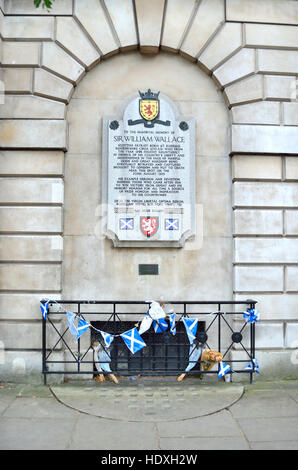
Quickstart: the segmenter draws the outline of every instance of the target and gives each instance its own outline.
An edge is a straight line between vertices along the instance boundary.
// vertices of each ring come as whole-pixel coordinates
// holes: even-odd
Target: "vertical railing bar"
[[[46,371],[47,373],[46,366],[46,320],[43,316],[42,318],[42,366],[44,378],[44,385],[48,384],[47,383],[47,376]]]
[[[221,316],[220,312],[221,308],[221,304],[218,304],[218,336],[218,351],[221,352]],[[219,362],[218,364],[218,373],[219,371]]]
[[[80,372],[80,336],[78,339],[78,354],[77,358],[78,362],[77,361],[78,367],[78,372]],[[80,317],[80,311],[81,311],[80,307],[81,305],[78,301],[77,306],[78,314]]]

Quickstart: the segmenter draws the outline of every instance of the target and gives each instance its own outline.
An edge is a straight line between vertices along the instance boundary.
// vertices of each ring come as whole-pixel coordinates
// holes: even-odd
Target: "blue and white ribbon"
[[[219,379],[223,377],[225,375],[231,371],[231,366],[221,361],[219,364],[219,368],[218,377]]]
[[[244,370],[246,370],[253,371],[253,370],[258,374],[260,374],[259,370],[259,366],[257,361],[254,357],[252,360],[252,361],[254,365],[254,368],[253,365],[251,363],[246,366]]]
[[[260,316],[260,312],[257,310],[253,309],[249,309],[245,312],[243,312],[243,318],[247,320],[248,323],[253,323],[258,321]]]

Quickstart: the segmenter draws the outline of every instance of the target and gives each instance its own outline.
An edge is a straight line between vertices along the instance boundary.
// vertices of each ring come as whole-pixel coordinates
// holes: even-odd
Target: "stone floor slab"
[[[245,439],[240,437],[228,437],[230,438],[220,437],[213,438],[161,438],[160,445],[162,450],[249,450],[249,446]]]
[[[292,441],[294,440],[290,441],[283,441],[263,442],[250,442],[250,446],[252,450],[298,450],[298,441]]]
[[[242,384],[236,384],[219,382],[213,385],[198,384],[197,380],[190,380],[180,383],[170,383],[166,384],[157,380],[153,381],[140,380],[132,383],[127,380],[118,385],[108,382],[98,384],[94,382],[84,387],[79,383],[65,384],[51,387],[52,392],[60,402],[77,410],[94,416],[127,421],[142,421],[146,422],[177,421],[183,419],[190,419],[214,413],[228,407],[240,399],[243,393],[243,388]]]
[[[272,392],[261,392],[259,391],[255,393],[245,393],[240,402],[236,403],[229,408],[233,416],[237,418],[254,418],[252,417],[260,418],[265,417],[289,417],[298,416],[298,404],[287,394],[276,393],[276,391]]]
[[[242,418],[237,420],[244,434],[249,441],[286,441],[294,441],[298,434],[298,417],[284,417],[282,418]]]
[[[78,416],[78,411],[68,408],[59,403],[53,396],[49,398],[42,398],[18,397],[10,404],[3,413],[2,417],[13,418],[49,418],[53,419],[60,418],[62,412],[64,417],[68,418],[72,418]]]
[[[136,449],[141,450],[158,450],[158,436],[156,426],[152,423],[142,423],[122,422],[103,419],[96,417],[81,414],[76,424],[69,448],[75,450],[87,450],[91,449],[96,450],[132,450]]]
[[[234,436],[237,437],[241,432],[236,422],[227,410],[223,410],[223,411],[207,416],[192,419],[166,423],[167,422],[159,423],[157,425],[161,438],[170,437],[176,438],[183,437],[181,438],[222,437],[230,437]]]
[[[58,419],[46,418],[42,419],[30,418],[2,418],[0,420],[0,449],[4,450],[60,450],[67,449],[68,443],[75,423],[75,419],[64,418]]]

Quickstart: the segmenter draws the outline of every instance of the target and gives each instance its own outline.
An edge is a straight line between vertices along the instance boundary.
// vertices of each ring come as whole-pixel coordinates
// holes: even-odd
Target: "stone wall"
[[[198,257],[192,259],[188,250],[145,250],[142,256],[137,252],[130,256],[136,266],[141,258],[155,262],[171,257],[170,269],[165,271],[159,287],[166,297],[179,296],[212,298],[216,291],[211,272],[206,276],[196,266],[222,266],[213,272],[223,287],[218,291],[227,298],[234,294],[236,299],[254,298],[260,302],[262,321],[258,326],[257,344],[259,361],[267,374],[297,374],[297,366],[289,361],[298,340],[297,230],[298,188],[298,107],[297,96],[298,54],[298,2],[291,0],[151,0],[56,0],[50,12],[33,6],[33,0],[0,0],[1,83],[6,95],[1,95],[0,150],[1,201],[0,296],[1,339],[5,348],[5,364],[0,365],[3,375],[24,380],[23,365],[30,374],[40,372],[40,298],[82,297],[75,275],[76,270],[82,270],[84,291],[90,297],[107,298],[109,285],[101,285],[100,293],[94,277],[88,277],[90,270],[98,276],[98,266],[81,263],[82,250],[107,256],[103,261],[108,280],[114,274],[110,264],[125,256],[125,251],[111,249],[106,240],[99,243],[94,236],[94,212],[100,201],[99,175],[100,141],[100,120],[103,114],[116,110],[122,99],[144,84],[143,66],[152,72],[148,86],[161,88],[186,112],[195,116],[199,124],[197,134],[197,202],[204,204],[204,247]],[[131,298],[143,298],[155,288],[131,273],[135,288],[128,290]],[[185,268],[176,271],[173,286],[167,290],[167,276],[173,272],[175,260],[181,262]],[[84,196],[84,186],[88,178],[96,186],[89,203]],[[114,295],[126,295],[125,285],[119,283]],[[129,67],[139,71],[132,81],[127,81]],[[219,224],[214,233],[214,212],[218,204]],[[231,156],[232,174],[228,175],[229,163],[227,155]],[[192,263],[189,275],[181,271]],[[93,125],[88,126],[82,116],[87,116]],[[170,83],[171,69],[176,78]],[[213,185],[212,197],[207,182]],[[212,264],[208,252],[215,257]],[[127,80],[121,83],[121,73]],[[168,76],[161,73],[166,67]]]

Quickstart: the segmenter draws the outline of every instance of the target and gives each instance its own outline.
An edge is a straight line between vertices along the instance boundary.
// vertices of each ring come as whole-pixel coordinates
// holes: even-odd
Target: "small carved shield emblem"
[[[146,99],[146,100],[142,99],[140,100],[139,101],[139,108],[140,114],[145,120],[150,121],[154,120],[158,115],[159,113],[159,100],[155,99],[151,100]]]
[[[141,217],[140,219],[141,231],[148,237],[152,236],[157,232],[158,228],[158,217]]]

